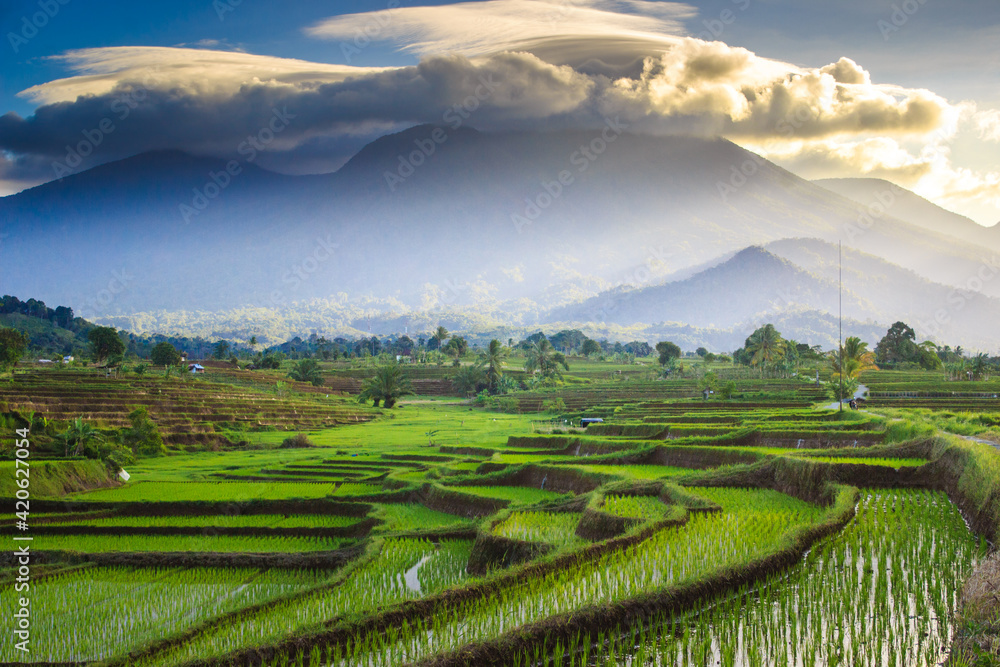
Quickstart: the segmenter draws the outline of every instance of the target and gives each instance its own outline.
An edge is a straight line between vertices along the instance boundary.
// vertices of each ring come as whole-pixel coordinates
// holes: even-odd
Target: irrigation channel
[[[944,663],[954,635],[953,621],[962,582],[984,555],[986,545],[971,533],[958,510],[943,493],[921,490],[863,491],[856,516],[841,532],[816,545],[800,564],[760,585],[716,600],[706,608],[686,615],[661,617],[637,631],[623,634],[615,630],[578,637],[567,646],[550,647],[550,656],[523,655],[510,664],[519,666],[608,667],[719,665],[723,667],[813,667],[832,665],[859,667],[928,667]]]

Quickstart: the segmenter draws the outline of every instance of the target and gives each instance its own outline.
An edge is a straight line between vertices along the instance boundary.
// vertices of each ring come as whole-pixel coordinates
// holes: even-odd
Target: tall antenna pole
[[[842,289],[843,285],[842,262],[842,241],[838,241],[839,277],[839,351],[840,389],[841,398],[839,402],[839,411],[843,412],[844,385],[843,342],[842,309]]]

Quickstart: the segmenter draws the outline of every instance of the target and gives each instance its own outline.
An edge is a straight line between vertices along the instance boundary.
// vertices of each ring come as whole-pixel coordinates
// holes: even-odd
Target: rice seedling
[[[297,498],[305,498],[312,499],[325,497],[332,493],[334,487],[332,483],[286,482],[151,482],[143,481],[112,489],[101,489],[77,495],[78,500],[91,501],[135,502],[140,501],[162,502],[177,501],[246,501],[255,499],[274,500]]]
[[[544,542],[559,546],[582,542],[575,534],[576,527],[582,515],[578,513],[520,512],[514,512],[506,519],[494,527],[493,532],[498,535],[511,539],[533,542]]]
[[[77,570],[33,583],[31,588],[32,626],[31,659],[35,661],[68,662],[97,660],[121,653],[144,642],[178,631],[207,618],[295,591],[314,586],[330,577],[329,572],[215,568],[193,569],[137,569],[114,567]],[[8,636],[0,644],[0,662],[18,663],[23,657]],[[0,590],[0,607],[13,613],[19,594],[10,587]]]
[[[507,587],[484,598],[464,602],[431,617],[416,619],[393,635],[366,636],[347,648],[329,664],[342,666],[402,664],[441,652],[453,651],[470,642],[494,638],[527,623],[594,604],[609,603],[685,581],[692,581],[720,567],[751,561],[771,552],[791,529],[817,521],[825,513],[823,509],[772,491],[725,490],[730,510],[720,513],[693,515],[685,526],[664,529],[645,541],[619,551]]]
[[[646,520],[654,520],[662,518],[667,508],[665,504],[655,497],[647,496],[620,496],[611,495],[605,496],[601,511],[624,518],[636,518]]]
[[[223,515],[185,516],[120,516],[89,519],[84,515],[60,515],[59,520],[46,522],[45,526],[57,526],[78,525],[100,527],[138,528],[155,527],[172,527],[185,528],[189,527],[242,528],[330,528],[351,526],[358,522],[360,518],[331,515]]]
[[[381,519],[386,523],[377,530],[384,532],[397,532],[436,529],[469,527],[473,524],[467,519],[431,509],[423,505],[417,504],[381,504],[373,516]]]
[[[468,540],[443,541],[436,547],[427,540],[400,539],[386,541],[376,556],[354,568],[339,586],[320,590],[286,600],[255,613],[210,624],[203,633],[182,645],[174,647],[145,661],[141,665],[176,665],[192,659],[222,654],[248,645],[277,640],[287,635],[345,615],[369,612],[375,608],[433,593],[466,579],[465,567],[473,544]]]
[[[566,495],[546,490],[514,486],[457,486],[449,488],[457,492],[486,497],[507,500],[517,504],[534,504],[559,498]]]
[[[321,537],[274,537],[211,535],[123,535],[35,535],[33,549],[44,550],[73,551],[88,553],[119,552],[230,552],[263,553],[324,551],[338,549],[344,541],[338,539]]]
[[[865,492],[855,519],[842,532],[812,549],[803,562],[754,589],[745,588],[690,614],[657,619],[646,628],[602,640],[594,635],[578,637],[573,654],[562,663],[568,666],[718,664],[724,667],[759,665],[849,665],[859,667],[931,666],[941,664],[951,644],[958,592],[964,579],[984,553],[983,545],[968,530],[958,510],[943,493],[920,490]]]

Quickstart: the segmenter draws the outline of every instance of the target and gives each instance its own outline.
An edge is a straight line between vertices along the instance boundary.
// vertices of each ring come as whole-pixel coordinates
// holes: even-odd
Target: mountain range
[[[151,328],[181,328],[243,309],[276,314],[315,328],[296,314],[317,305],[342,311],[338,326],[362,330],[364,320],[395,322],[404,314],[428,320],[460,312],[487,313],[499,325],[527,326],[570,322],[650,326],[677,322],[712,330],[791,314],[820,322],[837,313],[836,242],[844,243],[844,315],[877,328],[903,318],[919,321],[939,339],[968,346],[994,346],[1000,339],[984,322],[994,321],[1000,290],[1000,225],[986,229],[891,184],[867,179],[809,182],[724,139],[637,136],[611,126],[600,131],[482,133],[470,128],[419,126],[375,140],[332,175],[286,176],[259,169],[251,161],[229,161],[171,152],[145,153],[70,176],[0,199],[0,291],[73,306],[88,319]]]

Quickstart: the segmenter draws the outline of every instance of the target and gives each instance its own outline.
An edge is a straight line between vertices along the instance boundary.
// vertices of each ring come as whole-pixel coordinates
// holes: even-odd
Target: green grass
[[[820,462],[834,464],[838,463],[864,465],[880,466],[884,466],[898,469],[904,467],[918,467],[926,464],[928,461],[924,459],[910,458],[890,458],[858,457],[828,457],[812,456],[808,459]]]

